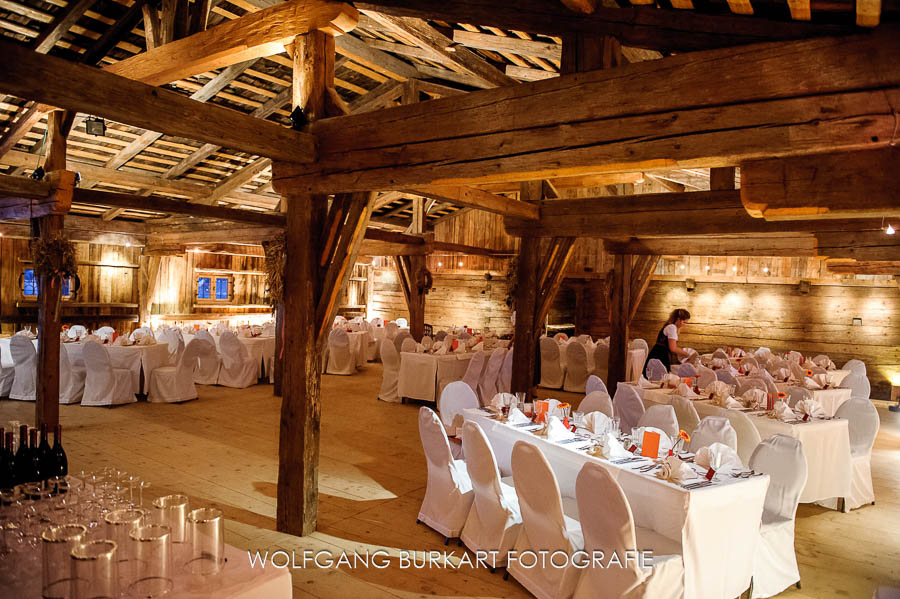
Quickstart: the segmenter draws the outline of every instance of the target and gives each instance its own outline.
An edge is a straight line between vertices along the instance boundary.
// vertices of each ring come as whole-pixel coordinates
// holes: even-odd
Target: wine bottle
[[[18,449],[15,455],[16,471],[16,485],[31,481],[31,470],[30,450],[29,452],[27,433],[28,427],[24,424],[20,426],[20,433]]]
[[[44,422],[40,427],[40,443],[38,447],[38,452],[41,465],[41,470],[44,474],[44,478],[48,478],[55,476],[54,457],[53,452],[49,444],[48,437],[48,425]]]
[[[53,452],[55,467],[54,475],[58,476],[66,476],[68,473],[68,469],[67,456],[61,442],[61,425],[57,425],[55,428],[55,434]]]
[[[41,482],[46,478],[45,473],[43,470],[43,463],[41,459],[41,453],[38,444],[38,429],[31,429],[30,434],[30,443],[31,449],[29,453],[31,462],[30,469],[30,477],[29,482]]]
[[[0,469],[0,488],[12,488],[18,484],[18,474],[16,468],[16,463],[15,456],[13,452],[14,432],[6,432],[4,439],[0,440],[0,445],[4,446],[4,458],[2,466]]]

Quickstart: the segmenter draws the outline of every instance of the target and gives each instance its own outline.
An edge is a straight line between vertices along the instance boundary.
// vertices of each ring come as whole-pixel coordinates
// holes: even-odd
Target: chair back
[[[678,375],[682,377],[692,377],[696,375],[697,371],[691,363],[686,362],[678,366],[677,371]]]
[[[614,413],[612,400],[604,390],[598,390],[587,394],[585,398],[580,403],[577,411],[585,413],[596,411],[601,412],[612,419]]]
[[[753,453],[761,440],[760,434],[757,428],[746,414],[738,410],[726,409],[724,413],[737,436],[737,445],[736,450],[743,464],[748,464]]]
[[[804,387],[793,386],[789,388],[787,400],[789,407],[794,408],[797,403],[802,400],[813,399],[812,392]]]
[[[648,379],[652,381],[659,381],[668,373],[663,362],[656,358],[651,358],[648,362],[646,369]]]
[[[856,359],[851,359],[844,364],[841,369],[844,370],[849,370],[854,373],[858,373],[865,376],[867,372],[865,363],[860,360]]]
[[[715,371],[717,379],[730,385],[736,385],[737,383],[735,378],[728,369],[722,369]]]
[[[614,400],[614,415],[620,417],[620,429],[623,431],[630,431],[630,429],[636,427],[640,419],[643,415],[645,411],[643,402],[637,391],[633,386],[626,384],[618,384]]]
[[[517,441],[512,449],[511,466],[525,531],[533,547],[545,549],[550,553],[557,551],[571,552],[571,545],[564,520],[561,496],[557,480],[545,457],[537,447],[524,441]]]
[[[417,344],[414,339],[410,336],[406,336],[403,340],[400,348],[401,352],[406,352],[415,353],[417,349]]]
[[[631,341],[629,345],[629,349],[642,349],[645,356],[649,354],[649,346],[646,340],[640,338],[636,338]]]
[[[679,428],[692,435],[698,426],[700,421],[699,416],[692,400],[678,396],[672,396],[671,401],[671,406],[675,412]]]
[[[403,344],[406,339],[413,339],[409,331],[401,330],[393,338],[393,342],[398,352],[402,351]],[[415,351],[414,349],[411,351]]]
[[[585,391],[587,396],[596,391],[601,391],[605,393],[608,397],[609,395],[607,387],[603,381],[599,376],[593,374],[588,377],[586,383],[586,387]],[[595,354],[596,356],[596,349]]]
[[[714,443],[721,443],[736,451],[738,446],[737,438],[737,434],[726,416],[707,416],[701,420],[692,437],[690,445],[691,451],[696,453],[697,450],[703,447],[707,447]]]
[[[99,372],[112,373],[112,365],[107,350],[100,344],[94,341],[87,341],[83,343],[82,354],[85,364],[87,370],[93,372]]]
[[[9,347],[12,358],[17,370],[22,367],[33,367],[36,362],[36,350],[32,340],[23,335],[13,335],[10,339]]]
[[[388,372],[398,373],[399,371],[400,361],[399,354],[392,340],[386,338],[382,341],[381,352],[381,356],[384,370]]]
[[[436,333],[435,337],[435,341],[442,341],[447,337],[447,333],[445,330],[441,330]]]
[[[395,322],[389,322],[384,324],[385,332],[385,339],[393,340],[397,334],[399,330],[399,328]]]
[[[477,394],[479,385],[488,355],[488,351],[478,351],[470,360],[462,380]]]
[[[879,416],[876,408],[869,399],[853,398],[840,406],[837,410],[835,416],[848,421],[851,455],[855,457],[868,455],[871,451],[880,426]]]
[[[776,434],[759,443],[749,460],[748,467],[757,472],[765,473],[770,476],[769,486],[765,498],[764,513],[779,518],[794,520],[800,496],[807,482],[808,468],[801,441],[786,435]]]
[[[408,322],[406,318],[397,318],[395,322],[399,328],[408,328]]]
[[[697,368],[698,376],[699,374],[698,383],[699,388],[703,389],[704,388],[716,380],[717,380],[716,372],[709,368],[701,365]]]
[[[855,371],[845,377],[839,387],[851,389],[851,398],[857,398],[869,400],[871,389],[870,383],[865,374]]]
[[[230,369],[236,365],[242,364],[249,359],[247,350],[232,331],[226,331],[220,336],[219,347],[223,365],[226,369]]]
[[[453,432],[464,425],[463,411],[470,408],[479,408],[478,398],[474,391],[464,381],[454,381],[445,386],[440,396],[439,410],[442,422],[447,430]]]
[[[555,389],[562,387],[564,374],[561,363],[561,358],[559,348],[559,344],[551,338],[542,335],[539,341],[541,369],[541,375],[540,386]]]
[[[575,391],[584,391],[588,374],[588,356],[586,347],[582,344],[575,342],[569,342],[565,348],[566,356],[566,377],[565,386],[566,390]]]
[[[422,339],[421,343],[425,350],[427,351],[431,350],[432,347],[434,342],[431,336],[425,335]]]
[[[511,389],[512,366],[514,355],[515,346],[510,346],[507,350],[502,363],[499,375],[497,388],[498,392],[509,393]]]
[[[639,427],[652,427],[657,428],[665,432],[673,442],[678,438],[679,426],[675,410],[672,405],[655,405],[648,407],[637,423]]]
[[[504,348],[497,348],[492,351],[486,365],[485,370],[479,383],[478,395],[483,403],[488,403],[493,396],[498,392],[497,385],[499,377],[499,372],[501,367],[507,350]]]
[[[482,428],[475,422],[467,420],[463,426],[462,437],[463,452],[474,495],[474,509],[478,510],[478,516],[482,525],[493,529],[492,523],[502,523],[502,529],[512,520],[519,519],[518,507],[504,496],[500,482],[500,474],[492,447]]]
[[[103,340],[111,340],[115,333],[115,329],[110,326],[103,326],[98,329],[95,333],[96,336]]]

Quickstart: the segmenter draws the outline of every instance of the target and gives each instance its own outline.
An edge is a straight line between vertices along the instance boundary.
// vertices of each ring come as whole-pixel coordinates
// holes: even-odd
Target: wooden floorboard
[[[149,496],[186,491],[194,505],[216,505],[227,513],[227,542],[248,550],[324,550],[332,552],[388,549],[392,555],[390,568],[293,569],[294,597],[327,599],[351,596],[388,599],[419,597],[530,597],[518,583],[483,569],[400,569],[399,550],[463,552],[454,542],[446,549],[441,536],[415,521],[426,481],[426,467],[417,432],[417,405],[388,404],[375,400],[381,379],[381,365],[370,364],[363,373],[351,377],[323,376],[319,527],[315,534],[303,539],[275,532],[275,499],[280,399],[273,397],[271,384],[240,390],[199,386],[200,399],[180,405],[138,403],[114,408],[59,406],[72,473],[114,465],[153,483]],[[785,599],[870,598],[877,585],[900,585],[900,415],[879,408],[882,424],[872,457],[877,504],[844,514],[804,504],[798,511],[796,546],[802,577],[802,590],[793,589],[778,596]],[[31,422],[34,407],[32,403],[0,400],[0,426],[13,419]],[[578,396],[541,390],[540,395],[574,399]]]

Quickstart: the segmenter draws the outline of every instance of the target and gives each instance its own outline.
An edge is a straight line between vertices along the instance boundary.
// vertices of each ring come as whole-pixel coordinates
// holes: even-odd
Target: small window
[[[199,277],[198,280],[197,295],[198,299],[210,299],[210,277]]]
[[[228,291],[229,285],[229,280],[226,278],[216,278],[215,295],[215,300],[225,300],[229,299],[229,295]]]
[[[35,277],[33,269],[25,269],[23,277],[23,295],[27,297],[38,297],[38,282]]]
[[[70,279],[65,277],[62,281],[61,293],[63,297],[70,297]]]

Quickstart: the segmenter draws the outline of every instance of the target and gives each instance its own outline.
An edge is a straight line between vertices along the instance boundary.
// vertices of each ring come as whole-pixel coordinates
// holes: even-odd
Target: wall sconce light
[[[810,281],[806,280],[801,280],[799,283],[799,290],[801,294],[808,294],[810,290]]]
[[[692,278],[686,278],[685,281],[686,291],[690,292],[694,291],[696,287],[696,283],[694,279]]]
[[[764,266],[763,268],[763,272],[765,273],[769,273],[769,269],[768,266]]]
[[[437,264],[438,267],[442,267],[443,265],[441,261],[438,261]]]

